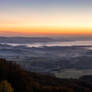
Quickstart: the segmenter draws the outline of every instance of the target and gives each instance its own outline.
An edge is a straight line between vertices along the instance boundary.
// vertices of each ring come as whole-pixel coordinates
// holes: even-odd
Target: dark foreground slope
[[[9,61],[3,60],[5,59],[0,59],[0,92],[13,92],[14,89],[14,92],[92,92],[92,84],[91,82],[87,82],[78,80],[70,79],[57,79],[59,78],[52,77],[48,75],[43,75],[36,73],[26,71],[22,69],[21,69],[19,65],[12,63]],[[5,89],[12,89],[8,91],[1,91]]]

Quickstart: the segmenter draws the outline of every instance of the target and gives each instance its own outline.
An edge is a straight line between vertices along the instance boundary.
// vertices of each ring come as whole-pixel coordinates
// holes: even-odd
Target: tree
[[[12,88],[10,82],[9,84],[7,80],[5,80],[1,82],[0,85],[0,92],[14,92],[14,89]]]

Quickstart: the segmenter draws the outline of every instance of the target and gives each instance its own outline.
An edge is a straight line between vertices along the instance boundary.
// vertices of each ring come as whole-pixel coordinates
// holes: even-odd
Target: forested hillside
[[[92,92],[92,82],[87,82],[82,80],[68,79],[59,79],[53,76],[53,77],[48,75],[44,75],[37,73],[29,72],[23,69],[18,65],[10,61],[6,61],[5,59],[0,59],[0,92]]]

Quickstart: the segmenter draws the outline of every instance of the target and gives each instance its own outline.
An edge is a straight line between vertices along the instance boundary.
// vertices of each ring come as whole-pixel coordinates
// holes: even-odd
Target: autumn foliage
[[[43,75],[38,73],[29,72],[23,69],[18,65],[15,63],[11,61],[7,61],[4,59],[0,59],[0,92],[92,92],[92,83],[90,82],[86,82],[82,80],[68,79],[58,79],[58,78],[47,75]]]

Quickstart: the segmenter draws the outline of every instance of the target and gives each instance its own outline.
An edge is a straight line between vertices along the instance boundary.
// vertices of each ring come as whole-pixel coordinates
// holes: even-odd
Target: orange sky
[[[59,34],[63,35],[61,34],[82,34],[80,35],[91,34],[92,36],[92,2],[88,2],[91,0],[67,0],[67,2],[66,2],[63,0],[55,0],[57,1],[49,0],[30,0],[27,2],[24,0],[8,0],[4,1],[0,1],[0,35],[5,35],[3,34],[10,35],[22,35],[41,34],[45,34],[47,35],[52,34],[56,35]]]
[[[86,35],[91,34],[92,34],[92,29],[86,28],[68,28],[70,27],[66,28],[62,28],[52,27],[54,28],[46,27],[39,27],[25,28],[21,27],[23,28],[20,27],[16,28],[17,27],[14,27],[10,28],[1,28],[3,29],[0,29],[4,31],[0,31],[0,34],[8,34],[6,35],[10,34],[14,34],[12,33],[17,34],[22,34],[26,35],[26,34],[30,35],[34,34],[32,35],[36,34],[40,34],[38,35],[43,34],[49,35],[50,34],[55,35],[55,34],[57,35],[60,34],[58,35],[62,34],[60,35],[67,34],[71,34],[69,35],[78,34],[76,35],[80,34],[83,35],[88,34]]]
[[[82,13],[78,14],[79,13],[68,14],[68,17],[66,13],[62,14],[56,14],[52,16],[52,14],[48,15],[49,16],[45,15],[41,15],[37,14],[35,16],[31,16],[27,17],[27,15],[25,16],[21,16],[21,17],[17,15],[18,16],[13,15],[11,16],[6,14],[5,13],[4,16],[1,17],[0,18],[1,22],[0,20],[0,34],[5,34],[6,32],[7,36],[9,34],[23,34],[27,35],[36,34],[47,34],[45,35],[52,34],[62,34],[60,35],[65,34],[83,34],[81,35],[88,34],[92,34],[92,18],[91,16],[92,14],[86,14]],[[5,14],[6,16],[7,15],[6,17]]]

